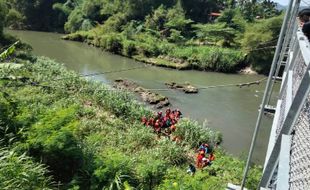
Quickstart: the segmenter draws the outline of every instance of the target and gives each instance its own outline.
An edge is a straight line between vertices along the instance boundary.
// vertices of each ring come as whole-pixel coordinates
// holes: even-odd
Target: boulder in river
[[[188,84],[178,84],[174,82],[169,82],[171,83],[165,83],[165,85],[172,89],[182,90],[184,92],[190,94],[194,93],[198,93],[198,88],[195,87],[190,84],[186,83]]]
[[[114,87],[122,89],[126,89],[132,92],[139,94],[139,95],[143,101],[148,103],[152,105],[154,105],[155,108],[159,109],[167,106],[171,104],[170,103],[167,97],[164,96],[150,91],[138,85],[134,82],[128,80],[122,79],[118,79],[114,81],[115,83]]]

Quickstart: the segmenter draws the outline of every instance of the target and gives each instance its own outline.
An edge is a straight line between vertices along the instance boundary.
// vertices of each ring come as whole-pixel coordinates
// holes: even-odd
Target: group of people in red
[[[145,117],[142,117],[142,121],[143,125],[153,128],[155,133],[159,134],[157,135],[163,134],[170,137],[171,133],[175,131],[176,129],[176,125],[179,119],[181,118],[182,114],[180,110],[178,109],[172,110],[169,108],[167,109],[166,110],[164,115],[162,112],[162,111],[157,112],[157,115],[154,117],[149,118],[149,119]]]
[[[209,147],[209,145],[205,143],[204,143],[198,148],[198,152],[196,160],[196,166],[195,166],[192,164],[189,165],[187,172],[188,173],[193,176],[194,174],[195,176],[196,169],[202,169],[207,166],[210,166],[215,159],[215,156],[213,151],[211,151],[211,147]]]
[[[196,163],[196,167],[199,169],[201,169],[205,167],[206,166],[211,165],[214,160],[215,160],[215,156],[213,152],[210,148],[208,144],[203,143],[198,149],[198,153]]]
[[[148,118],[147,119],[144,115],[141,120],[143,125],[148,127],[152,127],[155,133],[160,137],[161,134],[167,136],[173,140],[174,141],[178,141],[178,137],[172,137],[172,133],[176,130],[176,125],[182,115],[181,111],[178,109],[172,110],[169,108],[167,109],[166,110],[164,115],[161,111],[157,112],[156,116]],[[190,164],[189,166],[188,173],[191,173],[191,175],[195,175],[196,168],[200,169],[204,168],[206,166],[211,165],[213,160],[215,160],[215,156],[208,144],[204,143],[198,148],[198,153],[196,161],[196,167],[194,165]]]

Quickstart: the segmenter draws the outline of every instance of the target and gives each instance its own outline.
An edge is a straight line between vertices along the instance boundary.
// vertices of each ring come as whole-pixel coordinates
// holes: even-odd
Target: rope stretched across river
[[[265,78],[255,81],[243,83],[224,84],[222,85],[215,85],[200,87],[196,88],[199,90],[203,90],[212,88],[227,87],[234,87],[232,86],[239,87],[248,86],[256,84],[258,85],[259,84],[268,78],[266,76]],[[160,88],[148,88],[150,89],[146,89],[144,90],[157,91],[169,91],[174,89]]]
[[[40,82],[42,83],[47,82],[58,81],[68,79],[85,77],[89,77],[101,75],[105,74],[109,74],[123,72],[134,70],[136,70],[148,67],[149,66],[145,65],[143,66],[129,68],[118,70],[102,72],[93,73],[81,75],[73,77],[66,77],[48,80],[44,80]],[[262,81],[266,80],[268,78],[264,78],[259,80],[250,82],[242,83],[225,84],[219,85],[215,85],[200,87],[196,88],[199,90],[203,90],[212,88],[229,87],[235,86],[238,87],[249,86],[255,84],[259,85]],[[145,90],[154,91],[170,91],[174,89],[164,88],[147,88],[149,89],[144,88]],[[60,88],[60,87],[45,85],[40,84],[36,83],[29,83],[31,84],[25,83],[24,85],[41,86],[42,87]],[[120,89],[107,89],[105,90],[112,91],[116,91]],[[23,85],[19,85],[18,87],[23,86]]]

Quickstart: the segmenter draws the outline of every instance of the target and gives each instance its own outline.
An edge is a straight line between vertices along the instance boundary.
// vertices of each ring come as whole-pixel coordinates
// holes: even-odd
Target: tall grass
[[[19,189],[43,189],[45,190],[52,189],[52,178],[47,176],[48,171],[44,165],[35,162],[29,157],[24,154],[19,154],[13,150],[3,149],[3,147],[0,151],[0,189],[6,190]]]
[[[174,48],[171,52],[168,53],[169,56],[178,58],[186,60],[191,63],[192,67],[197,69],[204,70],[209,70],[221,72],[234,72],[243,64],[245,56],[240,51],[226,48],[213,47],[205,46],[179,46]]]

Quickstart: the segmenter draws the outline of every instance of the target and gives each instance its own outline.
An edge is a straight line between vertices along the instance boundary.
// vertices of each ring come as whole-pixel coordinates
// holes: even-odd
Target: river
[[[265,85],[265,81],[259,85],[248,87],[239,88],[234,86],[230,87],[213,88],[202,90],[196,95],[189,95],[176,91],[160,91],[160,93],[168,97],[173,106],[182,110],[184,116],[197,120],[201,123],[207,120],[208,126],[215,130],[221,131],[223,135],[223,146],[227,151],[235,156],[245,158],[249,148],[258,113],[258,108],[262,98]],[[82,74],[86,74],[98,72],[113,71],[128,68],[132,68],[142,66],[142,64],[131,59],[108,53],[82,43],[61,40],[59,34],[27,31],[17,31],[7,30],[8,33],[16,36],[33,47],[34,54],[48,57],[62,63],[68,68],[76,71]],[[114,79],[125,78],[136,82],[146,88],[160,89],[165,88],[164,82],[175,81],[179,83],[189,82],[195,86],[202,87],[213,85],[217,85],[241,83],[259,80],[265,77],[260,75],[248,75],[226,74],[211,72],[189,71],[179,71],[171,69],[150,66],[141,69],[128,71],[97,76],[93,78],[108,84],[112,83]],[[253,161],[257,163],[263,163],[268,142],[272,119],[264,116],[254,155]]]

